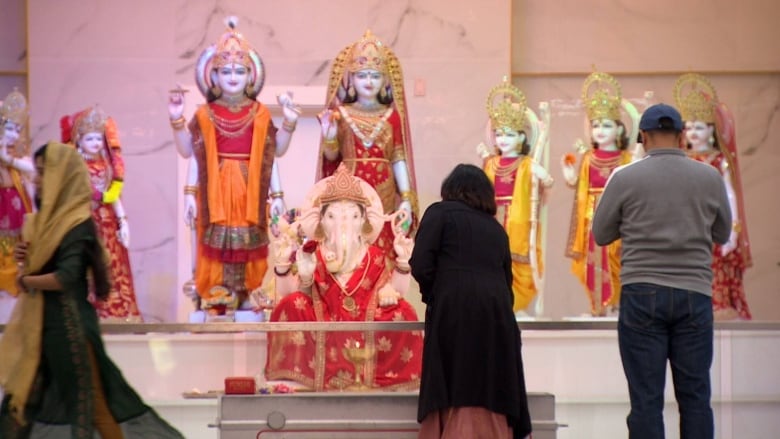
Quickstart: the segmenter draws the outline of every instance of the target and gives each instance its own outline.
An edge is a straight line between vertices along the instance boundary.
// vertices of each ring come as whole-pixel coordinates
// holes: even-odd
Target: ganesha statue
[[[279,239],[285,242],[274,242],[277,303],[271,315],[272,322],[316,321],[320,322],[353,321],[418,321],[413,307],[404,298],[410,283],[409,259],[414,243],[402,232],[408,213],[402,209],[389,215],[384,214],[382,201],[370,184],[354,175],[342,163],[333,175],[317,182],[305,202],[299,218],[291,226],[306,238],[302,246],[288,241],[297,234],[279,233]],[[369,388],[413,389],[419,387],[422,347],[422,334],[418,332],[381,331],[368,330],[334,332],[312,331],[270,332],[265,376],[271,380],[289,380],[316,390],[341,390],[353,387],[356,383]],[[394,231],[393,243],[396,256],[394,267],[385,264],[384,251],[374,243],[387,221]],[[372,354],[365,361],[355,362],[348,353],[357,346]]]

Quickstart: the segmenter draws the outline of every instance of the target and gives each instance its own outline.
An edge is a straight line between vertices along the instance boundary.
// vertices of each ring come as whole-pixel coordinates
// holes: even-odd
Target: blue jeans
[[[627,420],[630,439],[664,439],[663,408],[667,358],[671,365],[675,396],[679,406],[681,439],[714,439],[714,419],[710,403],[711,395],[710,372],[713,356],[713,315],[711,297],[697,292],[646,283],[623,284],[621,294],[618,327],[619,347],[624,371],[628,383],[631,407]]]

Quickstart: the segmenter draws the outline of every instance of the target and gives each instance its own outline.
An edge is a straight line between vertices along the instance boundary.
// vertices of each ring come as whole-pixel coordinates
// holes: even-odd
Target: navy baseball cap
[[[642,115],[639,125],[639,129],[643,131],[649,131],[660,130],[681,132],[683,128],[683,123],[680,113],[672,106],[664,104],[657,104],[648,108]]]

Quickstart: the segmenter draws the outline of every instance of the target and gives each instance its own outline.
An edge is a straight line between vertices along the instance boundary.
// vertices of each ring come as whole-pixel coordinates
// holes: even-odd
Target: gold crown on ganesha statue
[[[347,67],[348,71],[353,72],[370,69],[382,72],[386,72],[387,62],[386,47],[370,30],[366,30],[363,36],[352,47]]]
[[[582,99],[585,105],[588,119],[592,121],[601,119],[620,120],[620,109],[622,96],[620,85],[614,77],[606,73],[594,71],[586,79],[583,85],[582,92]]]
[[[368,207],[371,203],[364,193],[361,184],[361,179],[352,175],[344,163],[341,163],[332,176],[328,177],[325,187],[317,199],[319,205],[324,205],[333,202],[346,200],[355,202]]]
[[[718,100],[716,92],[714,88],[708,79],[701,75],[696,73],[688,73],[679,77],[675,83],[674,92],[674,97],[677,105],[682,117],[684,121],[702,121],[708,123],[715,123],[715,108]]]
[[[3,121],[10,121],[18,125],[24,125],[27,118],[27,101],[23,94],[15,88],[2,101],[2,105],[0,105],[0,118]]]
[[[525,94],[517,87],[510,83],[505,76],[502,83],[492,88],[488,95],[487,102],[487,110],[493,130],[504,127],[508,127],[516,131],[523,131],[525,124],[525,115],[527,106]]]
[[[230,17],[225,21],[228,29],[220,38],[216,46],[216,51],[213,63],[214,67],[217,68],[227,65],[234,64],[239,64],[247,67],[251,65],[250,52],[252,49],[248,41],[236,30],[237,22],[237,17]]]

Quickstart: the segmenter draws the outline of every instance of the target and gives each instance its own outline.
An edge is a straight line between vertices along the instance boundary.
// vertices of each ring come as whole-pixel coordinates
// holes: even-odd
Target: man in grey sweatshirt
[[[618,325],[619,348],[631,399],[631,411],[627,419],[630,439],[664,438],[663,410],[666,361],[670,362],[680,417],[680,439],[714,438],[714,422],[710,401],[711,395],[710,374],[713,352],[712,272],[711,265],[713,242],[724,244],[728,240],[732,225],[726,190],[721,177],[713,167],[688,159],[681,148],[683,124],[679,112],[671,106],[659,104],[647,109],[641,118],[640,129],[647,157],[617,170],[612,174],[599,201],[592,223],[594,239],[601,247],[622,238],[621,271],[622,285]]]

